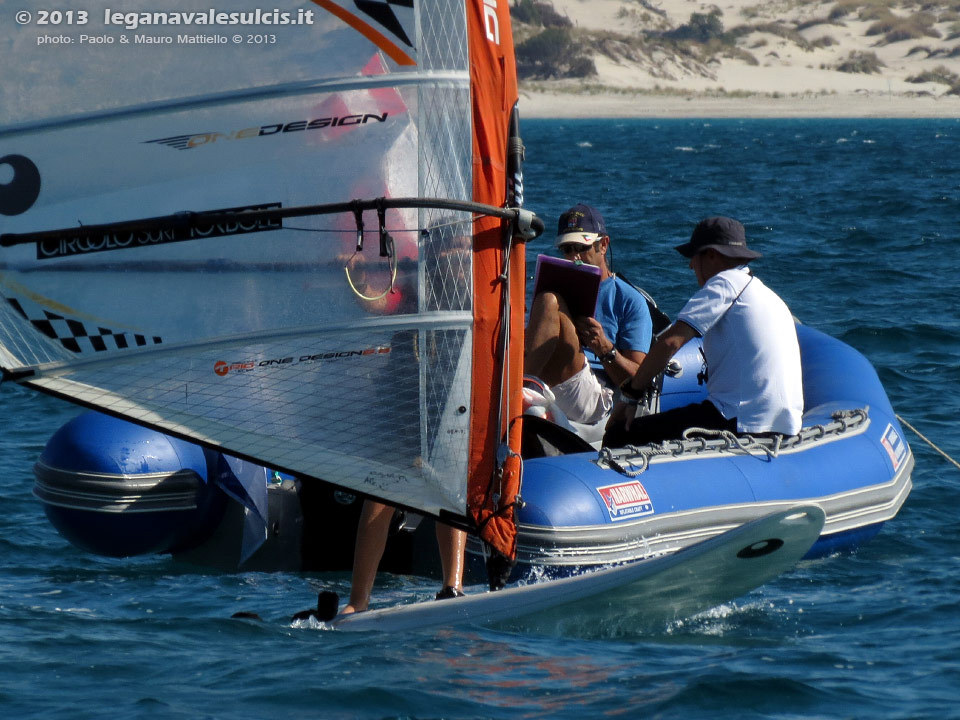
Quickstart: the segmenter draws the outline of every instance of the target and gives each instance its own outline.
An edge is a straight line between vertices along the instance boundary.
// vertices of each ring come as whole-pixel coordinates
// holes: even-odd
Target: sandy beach
[[[889,118],[960,117],[960,98],[920,98],[894,94],[850,94],[821,96],[817,95],[778,97],[759,95],[748,97],[721,97],[698,94],[685,97],[653,93],[629,95],[599,92],[582,94],[528,91],[521,89],[520,107],[522,118],[575,118],[588,117],[607,118],[626,117],[677,118],[692,117],[715,118],[733,117],[756,118],[789,118],[817,117],[822,118],[863,117]]]
[[[896,0],[818,2],[814,0],[727,0],[718,5],[688,0],[553,0],[551,5],[558,15],[569,19],[569,34],[593,61],[597,73],[585,78],[521,78],[520,108],[523,117],[955,117],[960,118],[960,3],[944,1],[940,7],[908,5]],[[720,49],[692,43],[680,49],[650,41],[651,34],[672,32],[690,22],[694,13],[711,16],[736,38]],[[853,57],[870,60],[872,72],[850,72],[839,69]],[[518,45],[541,29],[515,20],[515,35]]]

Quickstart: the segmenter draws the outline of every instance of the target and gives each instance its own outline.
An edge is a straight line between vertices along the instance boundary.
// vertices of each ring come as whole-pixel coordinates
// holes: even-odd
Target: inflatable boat
[[[762,516],[800,504],[818,505],[827,516],[824,528],[808,557],[852,549],[877,533],[898,511],[910,492],[913,455],[873,366],[859,353],[837,339],[798,324],[805,398],[804,428],[796,437],[758,437],[693,430],[684,441],[598,451],[560,426],[538,417],[525,418],[522,504],[518,512],[518,575],[530,569],[565,574],[587,567],[625,562],[660,553],[672,552]],[[222,454],[104,415],[87,412],[56,432],[37,463],[35,492],[55,527],[74,544],[93,553],[118,556],[166,552],[186,561],[225,569],[348,570],[352,561],[352,540],[362,499],[322,483],[301,480],[256,466],[239,469]],[[394,572],[432,573],[435,569],[432,524],[416,515],[399,513],[383,567]],[[706,393],[696,376],[701,362],[695,342],[678,353],[679,369],[663,382],[661,410],[701,400]],[[479,543],[467,544],[475,567],[483,557]]]
[[[518,516],[521,564],[552,567],[585,566],[629,561],[655,552],[673,551],[769,513],[803,502],[818,505],[826,514],[825,529],[807,556],[818,556],[853,548],[875,535],[897,513],[911,490],[912,453],[877,375],[870,363],[850,346],[809,327],[797,325],[802,358],[805,408],[801,433],[792,437],[764,437],[692,430],[683,441],[603,451],[564,452],[563,433],[545,431],[538,458],[526,453],[522,494],[525,504]],[[703,400],[706,390],[695,377],[700,362],[696,347],[688,344],[678,356],[684,369],[676,378],[665,378],[661,410]]]

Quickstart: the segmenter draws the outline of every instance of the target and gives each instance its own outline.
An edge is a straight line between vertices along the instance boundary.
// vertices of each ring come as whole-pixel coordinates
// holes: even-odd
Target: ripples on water
[[[445,717],[456,718],[594,717],[625,714],[642,717],[960,717],[960,582],[958,496],[960,473],[914,437],[909,437],[917,457],[914,491],[898,518],[858,553],[811,562],[734,603],[644,636],[621,627],[576,640],[482,629],[360,636],[292,628],[285,621],[292,611],[310,605],[319,587],[347,591],[346,575],[216,574],[159,559],[114,560],[87,556],[69,546],[51,529],[30,493],[32,465],[50,434],[76,412],[62,403],[4,385],[0,397],[0,704],[4,717],[83,718]],[[960,328],[956,271],[960,266],[960,123],[949,121],[675,121],[527,121],[527,204],[547,220],[548,235],[530,244],[529,258],[550,248],[557,214],[579,200],[598,205],[608,221],[618,267],[653,294],[672,316],[695,287],[691,271],[671,247],[686,240],[695,222],[708,214],[729,214],[744,221],[751,243],[767,255],[755,264],[757,273],[784,297],[799,318],[856,346],[873,361],[898,412],[957,458],[960,454],[954,423],[960,409]],[[386,577],[377,598],[436,591],[431,582]],[[227,619],[236,610],[257,610],[265,623]]]

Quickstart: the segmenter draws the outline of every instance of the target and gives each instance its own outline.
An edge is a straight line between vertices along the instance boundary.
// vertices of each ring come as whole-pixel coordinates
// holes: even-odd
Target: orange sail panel
[[[511,559],[515,556],[516,536],[513,505],[519,488],[520,468],[519,455],[510,455],[501,470],[497,468],[498,428],[509,429],[509,446],[515,454],[520,452],[520,423],[509,423],[520,415],[523,348],[524,255],[522,246],[510,255],[509,288],[500,278],[504,261],[504,231],[499,220],[485,216],[475,223],[473,389],[468,491],[468,511],[481,532],[481,537],[500,553]],[[503,205],[507,191],[507,154],[510,114],[518,98],[513,42],[507,0],[467,0],[472,98],[473,138],[473,200],[493,205]],[[508,357],[501,357],[500,337],[503,321],[509,321]],[[508,318],[500,318],[503,293],[509,292],[513,299]]]

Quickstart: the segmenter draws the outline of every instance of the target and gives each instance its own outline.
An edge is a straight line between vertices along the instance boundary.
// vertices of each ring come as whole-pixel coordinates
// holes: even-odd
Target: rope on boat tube
[[[898,414],[895,415],[899,422],[915,433],[918,437],[930,446],[934,450],[960,470],[960,463],[935,444],[912,425]]]
[[[641,446],[629,445],[622,449],[602,448],[599,453],[599,461],[628,477],[637,477],[646,471],[653,457],[670,455],[674,457],[699,454],[705,452],[721,452],[742,453],[762,461],[769,461],[776,458],[782,450],[816,442],[830,436],[839,435],[859,426],[869,418],[867,408],[834,412],[830,423],[804,427],[798,435],[790,436],[775,434],[758,437],[750,434],[738,435],[729,431],[698,428],[690,428],[685,431],[681,440],[672,440]]]

